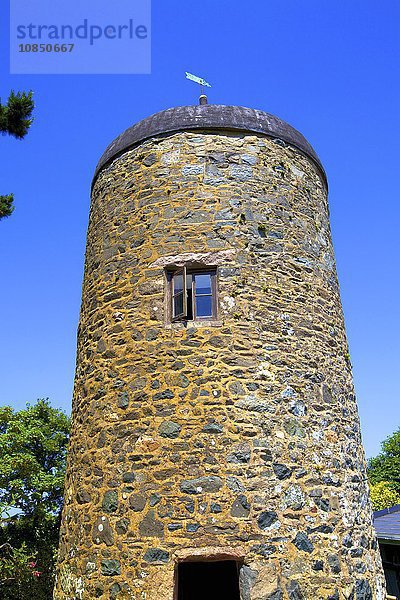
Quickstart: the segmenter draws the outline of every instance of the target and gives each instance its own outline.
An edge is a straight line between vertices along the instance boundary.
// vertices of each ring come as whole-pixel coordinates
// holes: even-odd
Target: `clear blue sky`
[[[365,446],[368,457],[378,452],[380,441],[399,426],[399,263],[399,144],[400,136],[399,107],[400,3],[396,0],[249,0],[245,2],[221,0],[152,0],[152,75],[113,76],[9,75],[7,2],[1,0],[0,96],[5,99],[10,89],[33,89],[36,95],[35,122],[24,142],[5,137],[0,140],[1,193],[15,192],[16,209],[11,218],[0,222],[1,289],[0,402],[19,408],[39,397],[49,397],[55,406],[70,410],[74,372],[76,332],[79,310],[91,178],[97,161],[108,143],[128,126],[150,114],[169,107],[197,103],[197,86],[183,78],[186,70],[203,76],[213,84],[208,97],[212,103],[245,105],[274,113],[301,131],[316,149],[328,173],[333,236]]]

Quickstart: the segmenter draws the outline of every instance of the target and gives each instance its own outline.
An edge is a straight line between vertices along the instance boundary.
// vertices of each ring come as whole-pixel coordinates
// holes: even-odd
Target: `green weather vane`
[[[205,104],[207,103],[207,99],[204,93],[204,87],[211,87],[211,85],[206,81],[202,78],[194,75],[188,72],[185,72],[186,76],[186,78],[199,84],[201,89],[200,104]]]

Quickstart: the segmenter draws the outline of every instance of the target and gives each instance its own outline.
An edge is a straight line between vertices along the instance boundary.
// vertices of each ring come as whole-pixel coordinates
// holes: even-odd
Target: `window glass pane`
[[[211,294],[211,277],[209,273],[205,273],[203,274],[197,274],[193,277],[195,277],[196,290],[196,294]]]
[[[196,296],[196,317],[212,317],[212,296]]]
[[[182,315],[183,311],[183,293],[181,293],[174,297],[174,317],[181,315]]]
[[[188,290],[191,289],[192,285],[192,276],[191,274],[187,274],[186,279],[186,286]]]
[[[173,276],[174,290],[174,294],[175,294],[183,290],[183,274],[177,274]]]

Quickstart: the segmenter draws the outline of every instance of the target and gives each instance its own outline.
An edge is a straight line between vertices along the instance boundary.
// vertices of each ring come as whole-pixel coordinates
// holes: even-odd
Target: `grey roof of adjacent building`
[[[378,539],[383,540],[387,540],[400,541],[400,504],[373,513],[374,525]]]
[[[146,118],[135,124],[120,135],[109,145],[98,162],[95,172],[94,181],[100,170],[107,165],[115,158],[131,148],[152,137],[171,134],[186,130],[200,130],[213,132],[217,130],[228,132],[251,132],[263,134],[276,139],[295,147],[312,160],[320,170],[326,182],[326,175],[321,162],[314,150],[302,134],[286,122],[271,114],[251,108],[211,104],[203,105],[180,106],[161,111]]]

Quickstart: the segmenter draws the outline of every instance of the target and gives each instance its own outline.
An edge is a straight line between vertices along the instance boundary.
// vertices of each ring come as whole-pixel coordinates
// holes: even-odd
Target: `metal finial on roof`
[[[203,79],[188,72],[186,72],[186,78],[199,84],[201,88],[201,94],[199,100],[200,105],[204,105],[207,104],[207,97],[204,93],[204,87],[211,87],[211,85]]]

